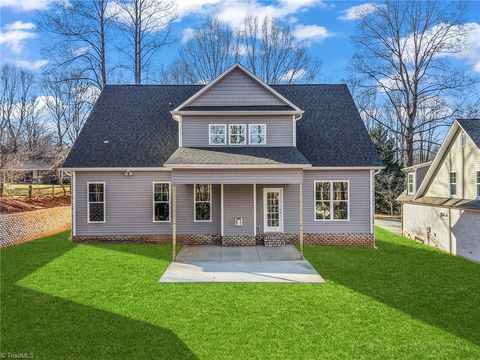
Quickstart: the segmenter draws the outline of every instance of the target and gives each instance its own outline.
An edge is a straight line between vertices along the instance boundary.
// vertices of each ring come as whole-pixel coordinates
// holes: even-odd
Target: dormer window
[[[246,125],[230,124],[229,127],[229,144],[232,145],[245,145],[247,141],[246,140],[247,136],[246,131]]]
[[[224,124],[210,124],[209,127],[209,144],[212,145],[226,145],[226,125]]]
[[[262,145],[266,144],[266,125],[264,124],[250,124],[249,127],[249,144],[254,145]]]
[[[415,187],[414,182],[415,177],[413,172],[409,173],[408,172],[407,183],[407,193],[410,195],[414,195],[415,191]]]

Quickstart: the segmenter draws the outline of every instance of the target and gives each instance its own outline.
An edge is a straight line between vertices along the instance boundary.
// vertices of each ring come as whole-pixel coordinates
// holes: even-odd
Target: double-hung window
[[[249,124],[249,144],[256,145],[262,145],[266,144],[266,124]]]
[[[105,182],[88,182],[87,185],[88,198],[87,209],[88,223],[104,223],[105,221],[106,206],[105,195]]]
[[[476,174],[476,196],[480,198],[480,171],[477,171]]]
[[[209,145],[226,145],[226,125],[224,124],[210,124],[209,127]]]
[[[450,195],[452,196],[456,196],[457,194],[457,173],[455,172],[450,172],[449,176],[450,188]]]
[[[245,145],[247,142],[246,125],[233,124],[229,124],[229,144],[232,145]]]
[[[153,182],[153,202],[154,222],[170,222],[170,201],[171,197],[170,188],[170,182]]]
[[[415,187],[414,182],[415,177],[413,172],[409,173],[408,172],[407,179],[407,192],[409,195],[413,195],[415,191]]]
[[[194,184],[194,222],[211,222],[212,209],[211,198],[212,200],[211,188],[211,184]]]
[[[349,220],[349,181],[314,181],[315,195],[315,221],[330,220]]]

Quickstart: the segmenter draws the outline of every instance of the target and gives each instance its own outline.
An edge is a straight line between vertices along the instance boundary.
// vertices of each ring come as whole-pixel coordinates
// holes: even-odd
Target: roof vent
[[[109,142],[109,140],[104,140],[103,142],[104,144],[108,144]]]

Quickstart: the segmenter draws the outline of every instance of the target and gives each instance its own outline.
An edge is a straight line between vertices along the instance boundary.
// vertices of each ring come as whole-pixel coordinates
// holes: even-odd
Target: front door
[[[283,232],[283,188],[264,188],[264,199],[263,203],[264,207],[264,232]]]

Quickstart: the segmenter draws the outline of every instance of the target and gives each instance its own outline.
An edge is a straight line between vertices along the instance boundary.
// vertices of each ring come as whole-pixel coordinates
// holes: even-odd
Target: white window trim
[[[238,146],[247,145],[248,143],[248,128],[246,124],[228,124],[228,144],[234,146]],[[231,127],[234,126],[243,126],[245,129],[245,142],[243,143],[231,143]]]
[[[171,182],[169,181],[157,181],[152,183],[152,209],[153,223],[170,223],[171,221]],[[155,220],[155,205],[157,202],[159,203],[163,203],[164,201],[155,201],[155,184],[168,184],[169,186],[169,202],[168,200],[169,208],[169,219],[167,220]]]
[[[415,184],[416,176],[415,172],[411,172],[407,174],[407,195],[414,195],[415,193]],[[412,175],[413,181],[413,190],[414,191],[410,192],[409,187],[409,181],[410,175]]]
[[[449,174],[449,189],[450,197],[454,198],[458,197],[458,179],[457,172],[455,171],[450,171]],[[455,184],[455,190],[456,190],[455,194],[452,194],[451,189],[451,185],[454,184]],[[451,174],[454,173],[455,173],[455,183],[452,183],[451,180]]]
[[[209,124],[209,132],[208,130],[209,138],[209,145],[216,146],[222,146],[227,145],[227,138],[229,135],[227,131],[227,125],[225,124]],[[225,131],[225,142],[222,144],[215,144],[211,142],[211,137],[212,133],[211,132],[211,127],[213,126],[220,126],[224,127]]]
[[[98,181],[95,181],[91,182],[87,182],[87,195],[86,193],[87,199],[87,223],[91,224],[95,224],[106,223],[106,216],[107,218],[106,209],[106,182]],[[103,203],[104,209],[104,220],[102,221],[90,221],[90,211],[89,190],[89,185],[92,184],[103,184],[104,199]]]
[[[255,146],[256,145],[266,145],[267,143],[267,125],[264,123],[250,123],[252,124],[248,124],[248,144],[251,145]],[[250,138],[250,126],[263,126],[264,128],[264,141],[261,143],[251,143]]]
[[[213,196],[212,191],[212,184],[198,184],[199,185],[208,185],[209,187],[210,201],[209,199],[210,207],[210,220],[197,220],[196,217],[196,204],[195,189],[197,184],[193,184],[193,216],[194,222],[199,223],[205,223],[212,222],[212,200]],[[203,202],[207,202],[205,201],[200,201]]]
[[[350,184],[349,180],[315,180],[313,188],[313,216],[315,222],[346,222],[350,221],[350,204],[351,200],[350,195]],[[334,219],[333,216],[333,182],[347,182],[347,219]],[[331,219],[317,219],[316,216],[316,183],[324,183],[329,181],[330,185],[330,209]]]

